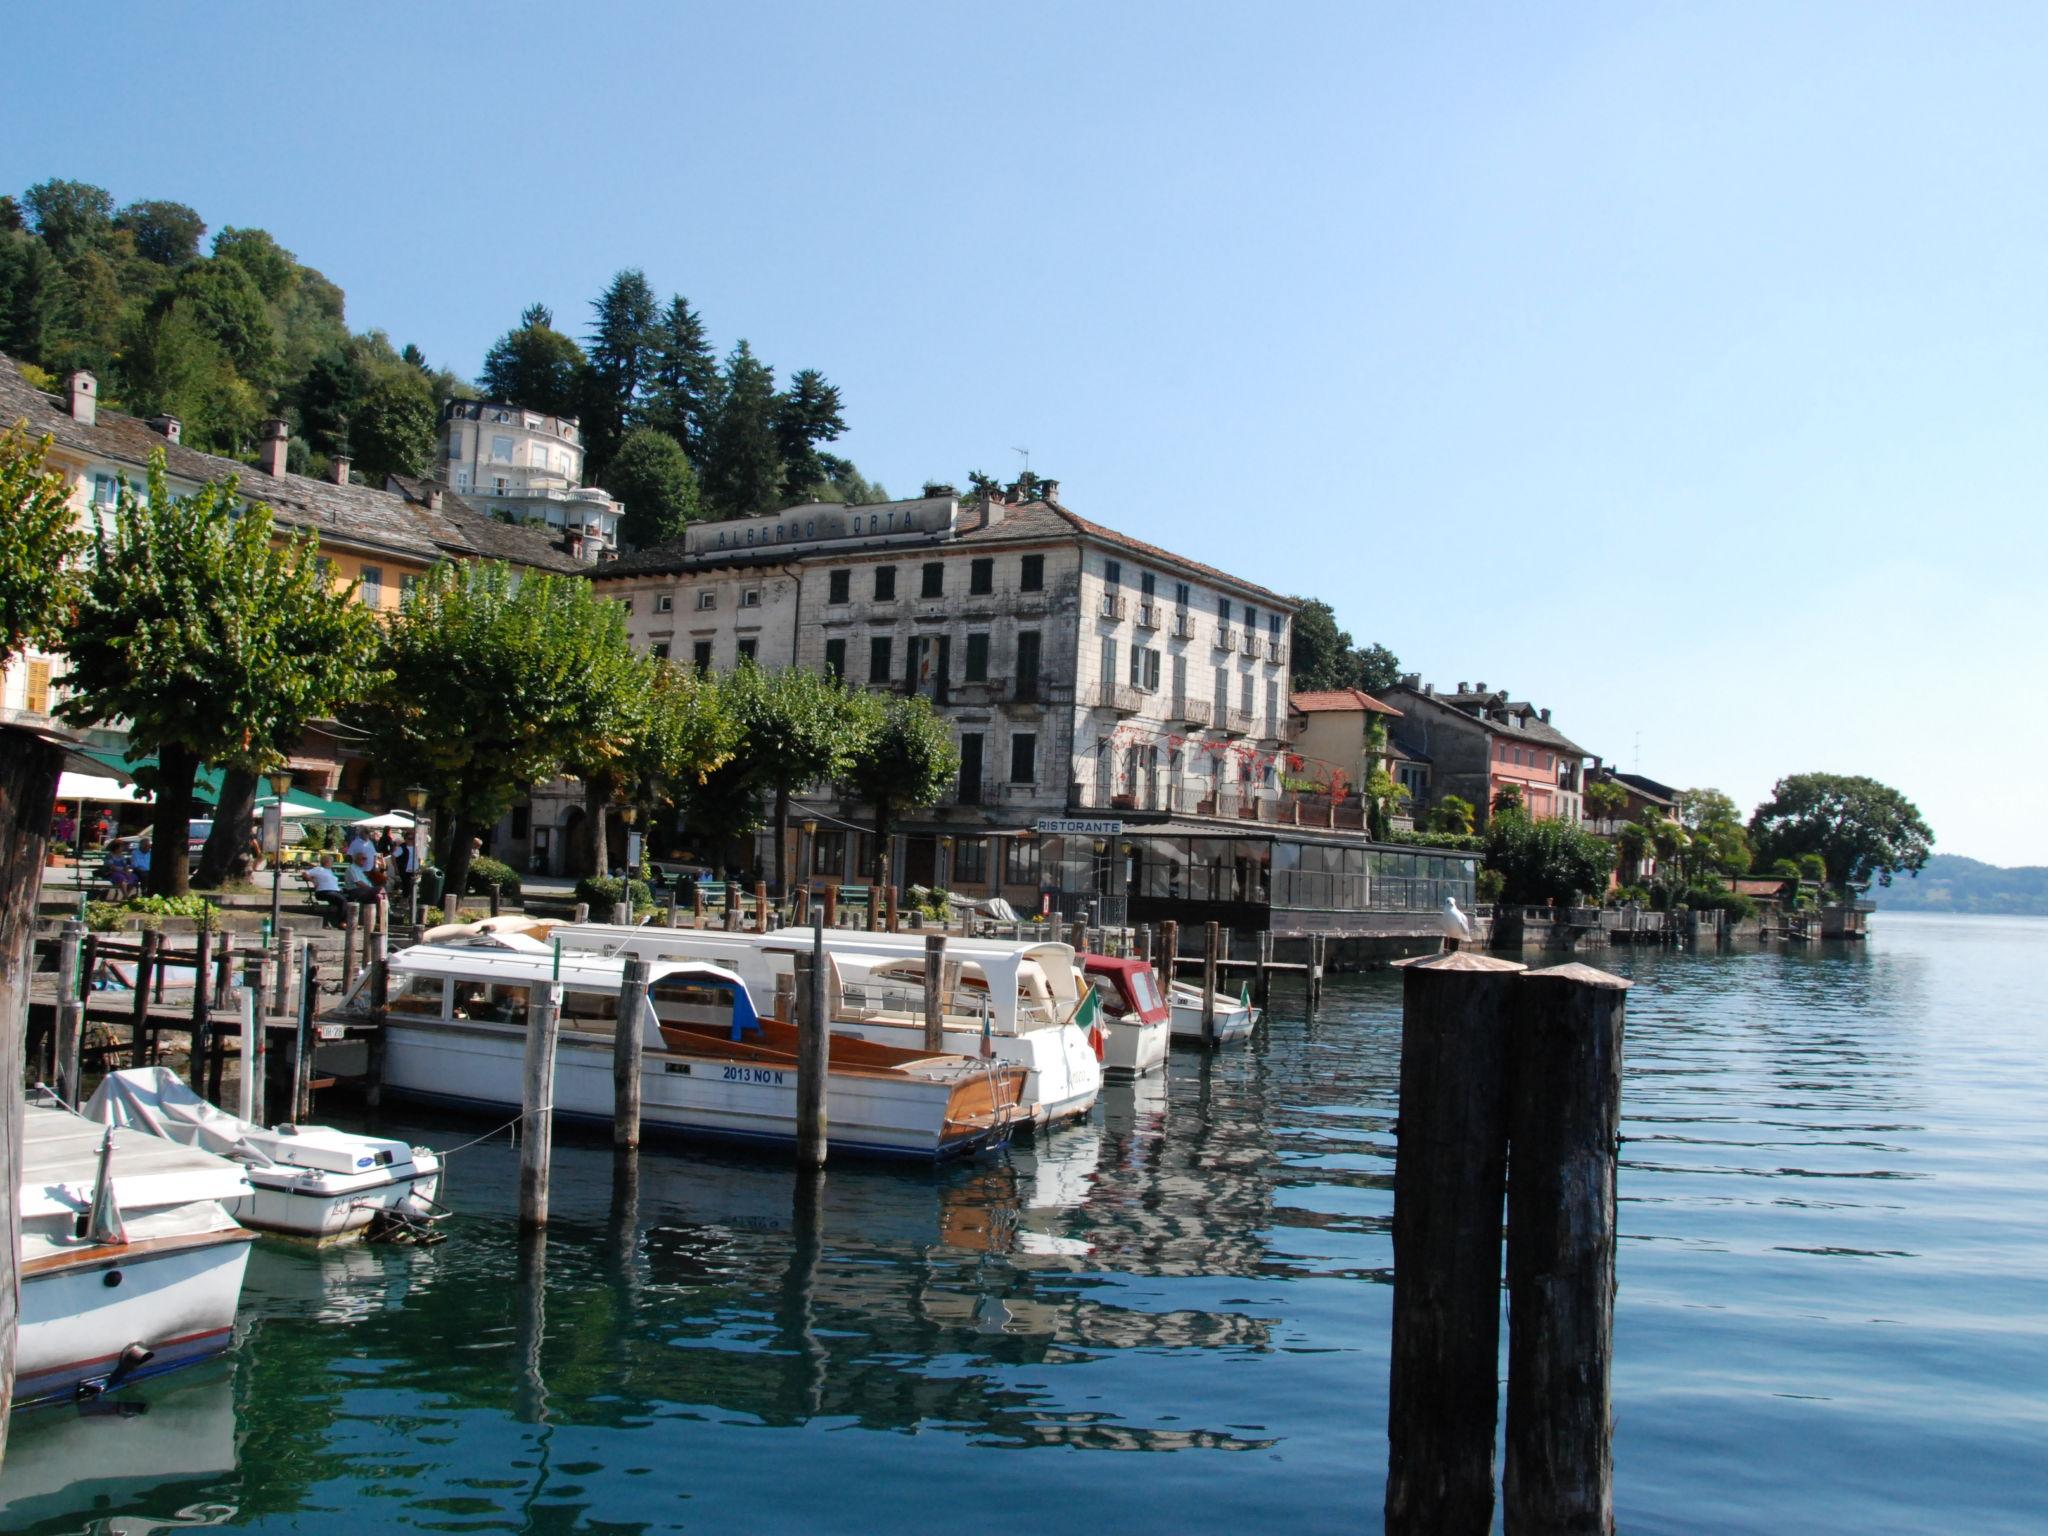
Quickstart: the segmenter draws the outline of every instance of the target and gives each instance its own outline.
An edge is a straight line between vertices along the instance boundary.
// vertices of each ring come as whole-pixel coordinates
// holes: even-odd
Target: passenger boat
[[[17,1405],[97,1393],[217,1354],[228,1348],[252,1234],[234,1221],[225,1206],[251,1192],[244,1170],[229,1159],[139,1132],[99,1125],[63,1107],[32,1102],[25,1106],[20,1196],[20,1302],[15,1397]]]
[[[1153,968],[1144,960],[1084,953],[1080,956],[1084,977],[1093,984],[1101,1003],[1108,1047],[1103,1064],[1111,1077],[1130,1078],[1141,1076],[1164,1065],[1172,1030],[1171,1008],[1161,992]]]
[[[109,1073],[84,1109],[88,1117],[200,1148],[243,1164],[252,1189],[228,1207],[232,1217],[252,1228],[316,1242],[353,1239],[368,1234],[378,1223],[408,1225],[434,1222],[443,1213],[435,1200],[441,1177],[441,1162],[432,1151],[397,1140],[346,1132],[332,1127],[285,1125],[269,1128],[237,1118],[200,1097],[178,1074],[160,1066]]]
[[[1099,1095],[1111,1043],[1105,1031],[1098,1050],[1079,1018],[1082,1001],[1070,946],[956,938],[948,941],[942,987],[945,1049],[1014,1064],[1027,1070],[1021,1106],[1029,1126],[1045,1126],[1087,1114]],[[831,964],[827,1016],[831,1033],[906,1049],[921,1048],[924,1027],[923,936],[827,930],[823,938]],[[772,993],[778,976],[790,975],[797,952],[808,952],[814,936],[810,928],[784,928],[765,935],[720,931],[585,924],[553,927],[547,935],[570,947],[656,959],[698,958],[729,966],[763,994]]]
[[[609,1124],[613,1116],[612,1058],[624,959],[563,947],[558,954],[523,932],[482,931],[395,952],[389,958],[383,1084],[393,1094],[472,1109],[515,1114],[520,1108],[529,998],[540,988],[559,985],[562,997],[553,1108],[558,1119]],[[759,1016],[746,981],[733,969],[702,961],[655,959],[643,1018],[642,1121],[646,1133],[792,1147],[796,1137],[797,1031],[791,1022]],[[829,1041],[828,1131],[832,1154],[937,1161],[1003,1145],[1011,1134],[1025,1073],[1008,1064],[835,1036]]]

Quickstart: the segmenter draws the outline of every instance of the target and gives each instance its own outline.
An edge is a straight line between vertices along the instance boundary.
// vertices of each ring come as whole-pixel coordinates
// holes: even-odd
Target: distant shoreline
[[[2048,866],[2000,867],[1958,855],[1935,854],[1917,877],[1897,878],[1890,887],[1874,887],[1866,893],[1879,912],[1929,912],[1968,915],[2048,916]]]

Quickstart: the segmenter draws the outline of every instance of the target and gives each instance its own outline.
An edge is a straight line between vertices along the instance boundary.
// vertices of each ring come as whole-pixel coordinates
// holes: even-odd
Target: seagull
[[[1440,917],[1441,928],[1447,940],[1446,951],[1457,950],[1460,940],[1470,940],[1474,934],[1469,917],[1459,909],[1454,897],[1446,896],[1443,901]]]

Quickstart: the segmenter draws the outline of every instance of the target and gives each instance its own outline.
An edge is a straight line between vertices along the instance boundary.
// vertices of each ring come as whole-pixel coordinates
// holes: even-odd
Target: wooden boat
[[[228,1207],[232,1217],[252,1228],[316,1242],[360,1238],[380,1222],[425,1223],[437,1220],[441,1163],[433,1151],[397,1140],[358,1134],[318,1125],[265,1127],[238,1118],[204,1100],[174,1072],[159,1066],[109,1073],[84,1109],[88,1117],[200,1148],[243,1164],[252,1189]]]
[[[1172,1038],[1177,1043],[1199,1045],[1202,1041],[1203,992],[1199,985],[1176,980],[1167,993],[1172,1015]],[[1219,1045],[1247,1039],[1262,1016],[1262,1010],[1251,1004],[1248,995],[1233,997],[1219,990],[1214,1002],[1214,1038]]]
[[[516,1113],[520,1107],[528,1004],[538,987],[561,987],[561,1031],[556,1055],[554,1114],[561,1119],[609,1124],[613,1115],[612,1058],[624,960],[564,947],[559,957],[521,933],[498,931],[412,947],[390,955],[383,1082],[393,1094],[497,1113]],[[793,1023],[759,1016],[744,978],[732,969],[699,961],[655,960],[643,1018],[642,1121],[645,1133],[793,1147],[796,1128],[796,1030]],[[828,1121],[832,1154],[936,1161],[1001,1145],[1011,1134],[1025,1073],[1009,1064],[835,1037],[829,1042]]]
[[[1086,1115],[1099,1095],[1109,1043],[1076,1024],[1082,998],[1075,976],[1072,949],[1067,945],[953,938],[948,944],[942,994],[944,1045],[949,1052],[1007,1062],[1026,1069],[1021,1105],[1029,1126],[1045,1126]],[[834,1034],[907,1049],[921,1049],[924,1027],[922,935],[826,931],[825,944],[830,963],[829,1026]],[[654,959],[698,958],[731,967],[762,995],[772,995],[779,977],[790,975],[798,952],[808,952],[814,936],[809,928],[786,928],[764,935],[722,931],[584,924],[549,927],[545,936],[569,947]]]
[[[1106,1071],[1113,1077],[1134,1078],[1163,1067],[1167,1055],[1172,1029],[1171,1011],[1149,963],[1137,959],[1083,953],[1080,957],[1084,974],[1101,998],[1107,1045],[1104,1061]]]
[[[229,1345],[252,1233],[234,1222],[225,1205],[248,1195],[250,1186],[239,1165],[211,1153],[131,1130],[102,1126],[54,1104],[26,1105],[21,1173],[20,1316],[16,1364],[16,1404],[94,1394],[218,1354]]]

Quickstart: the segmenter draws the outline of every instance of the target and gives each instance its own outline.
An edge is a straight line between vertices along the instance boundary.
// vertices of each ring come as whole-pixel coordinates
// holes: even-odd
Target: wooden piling
[[[823,894],[823,925],[828,928],[836,927],[838,918],[838,885],[828,883]]]
[[[754,887],[755,921],[754,933],[765,934],[770,930],[770,912],[767,893],[768,888],[766,882],[756,882]]]
[[[798,886],[794,894],[792,908],[789,920],[791,926],[808,926],[811,901],[811,893],[808,886]]]
[[[205,1069],[203,1094],[210,1101],[218,1105],[222,1097],[225,1068],[225,1034],[211,1021],[212,1010],[228,1010],[235,1006],[233,965],[236,945],[234,931],[223,927],[214,962],[214,975],[210,993],[207,1049],[203,1054]],[[196,1090],[201,1086],[200,1068],[202,1057],[195,1040],[195,1053],[192,1065],[192,1083]]]
[[[264,951],[258,950],[247,958],[242,1014],[243,1035],[240,1044],[240,1116],[247,1121],[260,1122],[267,1118],[267,1082],[268,1046],[265,1014],[269,991],[269,971],[271,963]]]
[[[271,1012],[278,1015],[288,1014],[293,1006],[292,973],[293,936],[290,926],[281,924],[272,937],[273,956],[272,995]]]
[[[943,1015],[943,987],[944,959],[948,940],[944,932],[926,936],[923,981],[924,1025],[923,1048],[935,1054],[944,1050]]]
[[[633,921],[633,910],[630,900],[622,900],[614,903],[610,916],[610,921],[613,926],[631,926]]]
[[[671,883],[668,890],[667,913],[667,926],[671,931],[680,927],[680,916],[679,905],[680,891],[678,885]]]
[[[1205,1049],[1212,1049],[1216,1043],[1216,994],[1220,941],[1220,923],[1211,920],[1204,925],[1204,952],[1201,987],[1201,1040]]]
[[[879,931],[881,925],[882,889],[879,884],[871,884],[868,888],[866,904],[866,927],[869,932]]]
[[[1511,988],[1508,1129],[1512,1168],[1508,1197],[1507,1261],[1509,1335],[1504,1504],[1506,1530],[1514,1536],[1608,1535],[1614,1530],[1611,1378],[1616,1258],[1616,1167],[1620,1117],[1626,980],[1577,963],[1528,972]]]
[[[490,915],[494,917],[501,915],[502,909],[502,884],[494,881],[489,884],[488,889]]]
[[[900,931],[898,900],[898,889],[893,885],[889,885],[885,890],[886,931],[892,934]]]
[[[1260,929],[1255,933],[1256,957],[1254,984],[1254,994],[1260,1008],[1264,1009],[1269,1005],[1270,967],[1273,956],[1273,936],[1270,929]]]
[[[1486,1536],[1494,1507],[1493,1458],[1497,1423],[1503,1193],[1507,1151],[1507,1002],[1521,964],[1463,950],[1405,964],[1393,1220],[1394,1285],[1385,1528],[1389,1536]]]
[[[135,973],[131,1022],[132,1037],[129,1061],[130,1067],[140,1067],[148,1063],[148,1010],[151,998],[152,976],[162,970],[158,956],[162,945],[161,933],[152,929],[143,931],[140,941],[140,952]]]
[[[574,923],[579,925],[589,922],[590,908],[589,903],[579,902],[573,905],[572,916]]]
[[[822,924],[814,922],[810,952],[796,955],[796,993],[798,1036],[797,1063],[797,1166],[801,1171],[824,1168],[828,1152],[829,1130],[826,1090],[829,1078],[829,1037],[827,1025],[828,959],[824,945]]]
[[[706,907],[704,886],[701,881],[694,881],[692,889],[692,929],[701,930],[704,926]]]
[[[520,1225],[525,1229],[546,1226],[549,1214],[549,1184],[551,1165],[555,1060],[560,1020],[560,983],[551,981],[529,989],[528,1022],[523,1061],[518,1201]]]
[[[343,993],[346,994],[356,974],[357,939],[360,920],[360,903],[348,899],[343,904],[343,942],[340,974]]]
[[[53,1074],[60,1100],[73,1108],[82,1104],[82,1049],[86,993],[90,976],[82,973],[84,926],[77,919],[67,919],[60,930],[57,1004],[54,1037],[55,1066]]]
[[[365,1102],[372,1107],[381,1106],[389,993],[389,936],[382,922],[370,939],[368,991],[370,1014],[375,1027],[365,1041]],[[379,901],[379,917],[383,916],[383,903]]]
[[[614,1039],[613,1068],[615,1100],[614,1123],[614,1147],[621,1150],[637,1148],[640,1140],[644,1035],[651,966],[646,959],[628,956],[625,962]]]
[[[782,1021],[793,1024],[797,1021],[796,982],[794,974],[778,972],[774,978],[775,986],[773,1008],[773,1016]]]
[[[196,1092],[204,1093],[205,1065],[213,1044],[212,1011],[214,980],[211,965],[212,939],[203,916],[195,935],[188,1077]]]
[[[1172,984],[1176,974],[1179,949],[1179,924],[1177,920],[1169,919],[1161,924],[1160,949],[1164,966],[1157,968],[1160,985],[1170,1004]]]
[[[1327,936],[1321,933],[1310,935],[1308,950],[1308,1005],[1312,1012],[1320,1008],[1323,994],[1327,951]]]
[[[303,943],[300,956],[297,1017],[292,1066],[291,1095],[292,1109],[288,1118],[295,1123],[304,1123],[312,1113],[312,1084],[315,1049],[315,1020],[317,1016],[319,992],[319,969],[314,946],[310,941]]]

